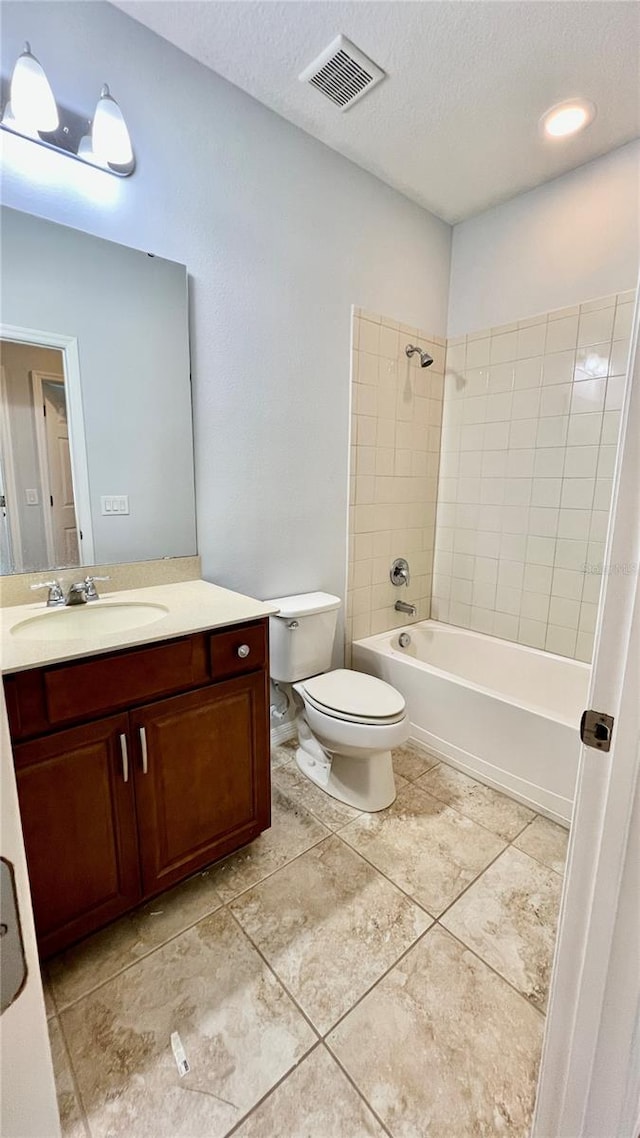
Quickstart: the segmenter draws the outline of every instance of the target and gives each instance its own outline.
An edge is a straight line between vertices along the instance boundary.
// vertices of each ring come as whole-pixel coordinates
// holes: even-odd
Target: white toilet
[[[342,669],[329,671],[340,599],[329,594],[318,592],[274,599],[271,603],[279,606],[279,614],[270,617],[271,645],[271,677],[280,687],[291,685],[296,705],[299,746],[296,752],[296,763],[305,775],[334,798],[365,811],[377,811],[391,805],[396,795],[390,750],[405,742],[409,734],[409,722],[403,696],[390,685],[366,674]]]

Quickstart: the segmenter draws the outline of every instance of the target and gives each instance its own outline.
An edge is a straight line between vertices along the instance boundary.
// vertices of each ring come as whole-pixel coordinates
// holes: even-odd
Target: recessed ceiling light
[[[540,123],[543,134],[550,138],[564,138],[579,132],[592,122],[596,114],[596,107],[591,101],[581,98],[568,100],[552,107],[542,116]]]

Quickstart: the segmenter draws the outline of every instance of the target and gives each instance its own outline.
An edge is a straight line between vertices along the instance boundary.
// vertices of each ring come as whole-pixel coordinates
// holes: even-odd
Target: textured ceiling
[[[333,0],[118,0],[118,7],[301,128],[449,222],[455,222],[568,171],[640,135],[640,5],[626,0],[474,0],[391,0],[345,2]],[[314,89],[299,82],[298,74],[341,31],[387,72],[387,79],[344,114]],[[599,112],[593,126],[573,139],[550,142],[538,135],[538,118],[550,105],[578,94],[595,101]]]

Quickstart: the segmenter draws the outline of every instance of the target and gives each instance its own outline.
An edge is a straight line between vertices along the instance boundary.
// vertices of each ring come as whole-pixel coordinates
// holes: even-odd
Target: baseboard
[[[296,736],[296,725],[294,720],[287,720],[277,726],[271,726],[270,737],[272,746],[278,745]]]
[[[447,742],[414,724],[410,725],[410,738],[421,744],[437,757],[462,772],[507,795],[565,827],[569,827],[572,813],[572,801],[547,790],[491,764]]]

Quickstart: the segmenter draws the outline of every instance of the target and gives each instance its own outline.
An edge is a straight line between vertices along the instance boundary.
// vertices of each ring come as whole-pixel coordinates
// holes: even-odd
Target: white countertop
[[[90,634],[82,638],[25,640],[12,635],[12,629],[22,621],[47,613],[53,617],[63,609],[48,609],[42,601],[25,605],[0,608],[0,661],[3,674],[160,641],[198,632],[246,622],[265,617],[278,611],[277,606],[248,597],[201,580],[193,581],[111,592],[101,592],[99,602],[89,602],[88,607],[139,603],[164,605],[170,611],[152,623],[117,632]]]

